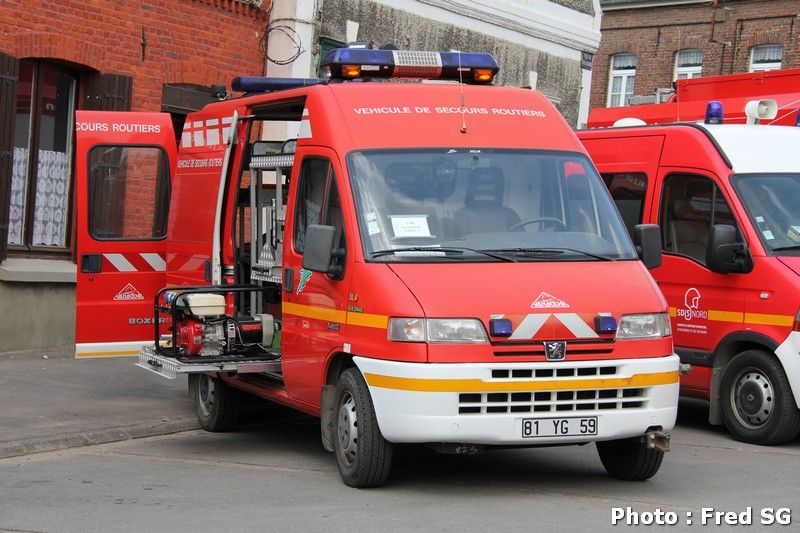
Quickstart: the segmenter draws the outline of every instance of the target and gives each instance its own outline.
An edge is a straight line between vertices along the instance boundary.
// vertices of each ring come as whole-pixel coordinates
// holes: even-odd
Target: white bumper
[[[561,443],[576,443],[615,439],[641,435],[651,426],[660,426],[665,430],[672,429],[676,419],[679,390],[679,358],[674,354],[667,357],[602,361],[539,363],[486,363],[440,364],[407,363],[355,357],[354,361],[364,375],[369,387],[381,432],[387,440],[397,443],[449,442],[494,445],[531,445]],[[597,435],[522,437],[523,419],[556,419],[566,417],[596,417]]]
[[[796,404],[800,409],[800,332],[792,331],[787,337],[785,341],[779,345],[775,352],[783,367],[790,384]]]

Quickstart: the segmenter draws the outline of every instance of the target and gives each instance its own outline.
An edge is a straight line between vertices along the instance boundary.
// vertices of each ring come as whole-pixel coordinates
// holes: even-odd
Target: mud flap
[[[335,418],[335,393],[336,389],[335,385],[326,385],[322,387],[321,408],[321,436],[324,449],[330,452],[334,452]]]

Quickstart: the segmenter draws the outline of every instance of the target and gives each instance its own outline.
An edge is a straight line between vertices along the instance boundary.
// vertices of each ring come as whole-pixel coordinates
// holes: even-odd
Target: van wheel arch
[[[721,407],[720,393],[723,375],[727,366],[736,355],[748,350],[758,350],[770,353],[773,357],[779,344],[771,338],[759,333],[742,331],[729,334],[721,340],[713,354],[713,362],[709,396],[710,407],[709,412],[709,423],[713,425],[724,425]]]
[[[355,366],[351,354],[342,352],[335,352],[328,360],[324,384],[321,391],[320,412],[321,438],[324,449],[330,452],[334,452],[335,419],[336,421],[335,404],[335,399],[336,385],[341,374],[347,369]]]

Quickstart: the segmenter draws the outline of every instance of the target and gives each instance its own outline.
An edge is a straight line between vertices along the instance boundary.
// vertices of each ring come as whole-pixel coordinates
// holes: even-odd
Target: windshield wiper
[[[800,244],[795,245],[785,246],[784,246],[772,248],[772,251],[779,251],[796,250],[800,249]]]
[[[376,251],[371,254],[370,258],[374,258],[389,255],[393,255],[398,252],[432,252],[453,253],[463,254],[466,251],[493,258],[503,262],[516,262],[513,258],[501,255],[490,253],[490,251],[480,250],[464,247],[408,247],[380,250]]]
[[[529,248],[520,247],[518,248],[492,249],[490,250],[479,250],[482,252],[508,253],[515,254],[548,255],[562,254],[565,252],[572,252],[577,253],[600,260],[607,261],[614,261],[617,259],[610,257],[592,253],[576,249],[563,247]]]

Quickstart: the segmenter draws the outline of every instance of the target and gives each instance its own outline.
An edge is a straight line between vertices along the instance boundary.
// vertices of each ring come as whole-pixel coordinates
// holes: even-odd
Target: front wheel
[[[721,409],[726,427],[737,440],[757,444],[770,445],[786,443],[794,439],[800,431],[800,413],[795,402],[786,374],[777,358],[760,350],[746,350],[734,357],[724,370],[720,390]]]
[[[385,484],[390,471],[393,454],[393,445],[384,439],[379,429],[373,405],[367,384],[357,368],[349,368],[342,373],[336,386],[335,401],[336,431],[334,446],[338,467],[342,480],[349,486],[359,488],[377,487]]]
[[[222,380],[205,374],[191,374],[189,378],[189,390],[196,409],[199,424],[203,429],[213,432],[229,431],[235,427],[239,419],[241,398],[241,393]]]
[[[625,439],[597,442],[596,447],[602,463],[608,474],[619,479],[629,481],[640,481],[648,479],[655,475],[659,470],[663,460],[664,452],[654,448],[648,448],[645,437],[635,437]]]

